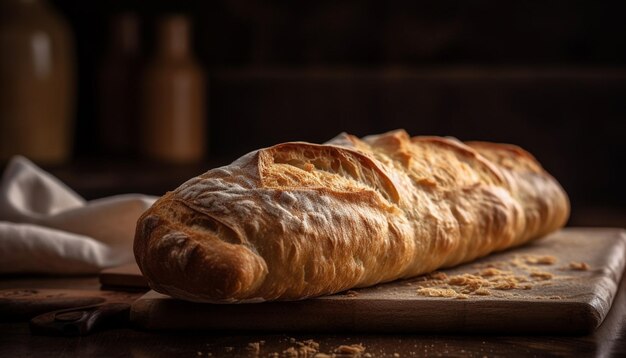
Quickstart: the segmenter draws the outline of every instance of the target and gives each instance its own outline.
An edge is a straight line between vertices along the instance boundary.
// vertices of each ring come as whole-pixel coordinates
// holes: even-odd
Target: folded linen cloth
[[[119,195],[91,201],[86,201],[76,193],[54,177],[23,157],[17,155],[9,163],[0,182],[0,273],[25,273],[80,274],[96,273],[103,268],[134,262],[132,246],[136,222],[138,218],[157,198],[139,194]]]

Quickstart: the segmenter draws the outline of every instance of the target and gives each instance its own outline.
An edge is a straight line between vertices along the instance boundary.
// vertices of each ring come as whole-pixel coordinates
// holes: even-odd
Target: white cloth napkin
[[[0,273],[93,274],[104,268],[134,262],[132,247],[136,222],[138,218],[157,198],[138,194],[119,195],[91,201],[86,201],[56,178],[41,169],[24,157],[16,156],[9,163],[0,182]]]

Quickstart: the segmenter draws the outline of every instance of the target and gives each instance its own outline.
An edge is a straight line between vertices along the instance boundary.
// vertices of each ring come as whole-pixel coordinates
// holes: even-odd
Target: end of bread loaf
[[[173,198],[170,194],[162,198],[138,220],[134,250],[138,265],[154,290],[193,301],[213,301],[220,302],[238,300],[251,297],[255,289],[261,285],[267,273],[267,268],[263,258],[246,246],[238,233],[223,223]]]
[[[503,168],[512,178],[509,182],[509,186],[514,187],[516,192],[521,193],[521,198],[526,204],[527,226],[532,227],[535,237],[541,237],[565,225],[569,217],[570,211],[570,203],[567,194],[556,179],[555,179],[546,171],[532,154],[516,145],[508,144],[484,142],[467,142],[468,145],[489,160]]]

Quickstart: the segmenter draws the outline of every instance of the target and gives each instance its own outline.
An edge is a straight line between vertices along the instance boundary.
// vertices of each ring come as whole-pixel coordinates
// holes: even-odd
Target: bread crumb
[[[258,342],[249,342],[248,345],[247,349],[254,354],[257,354],[257,356],[260,352],[260,343]]]
[[[558,260],[555,256],[549,255],[518,255],[520,256],[515,256],[508,262],[511,266],[526,270],[530,268],[529,266],[544,265],[551,265],[555,264]]]
[[[197,351],[197,355],[199,356],[203,354],[202,353],[201,351]]]
[[[400,354],[398,353],[394,353],[393,356],[396,357],[400,357]]]
[[[273,352],[269,354],[268,357],[271,358],[279,358],[280,356],[281,355],[277,352]]]
[[[315,169],[315,165],[314,165],[311,163],[305,163],[304,166],[304,170],[308,172],[314,171],[312,170]]]
[[[313,340],[309,339],[302,342],[297,342],[298,347],[305,348],[309,348],[313,350],[318,351],[319,349],[319,343]]]
[[[345,345],[341,345],[335,349],[334,348],[334,353],[348,355],[357,356],[357,357],[361,355],[365,350],[366,349],[360,342],[359,344]]]
[[[518,287],[518,279],[515,277],[503,277],[496,282],[494,283],[493,288],[500,290],[509,290],[514,289]]]
[[[298,352],[294,347],[290,347],[288,348],[282,352],[282,356],[292,358],[298,358]]]
[[[234,347],[228,346],[224,348],[226,352],[232,352],[234,349]]]
[[[549,299],[554,300],[560,300],[563,298],[560,296],[550,296]]]
[[[447,282],[451,285],[456,286],[464,286],[464,293],[469,293],[488,285],[490,283],[482,277],[470,274],[461,274],[463,275],[458,275],[450,277]]]
[[[490,296],[491,294],[491,293],[488,289],[484,288],[480,288],[475,291],[474,290],[474,294],[482,296]]]
[[[356,297],[360,294],[356,291],[352,290],[349,290],[345,292],[345,296],[350,297]]]
[[[424,287],[417,290],[417,293],[423,296],[430,297],[446,297],[450,298],[455,297],[459,294],[458,293],[452,289]]]
[[[319,347],[319,343],[313,340],[298,341],[294,338],[289,338],[290,343],[294,343],[297,345],[288,348],[282,352],[282,357],[299,358],[304,358],[318,356]]]
[[[589,270],[590,266],[587,263],[583,262],[570,262],[569,267],[572,270],[584,271]]]
[[[314,355],[314,358],[332,358],[332,356],[328,354],[322,353],[318,353]]]
[[[539,256],[530,255],[525,257],[527,263],[530,264],[548,265],[552,265],[556,263],[557,262],[557,258],[551,255]]]
[[[531,277],[536,278],[542,280],[548,280],[552,279],[554,275],[552,273],[541,271],[532,271],[530,274]]]
[[[505,271],[495,268],[488,268],[484,270],[482,270],[479,274],[480,276],[485,277],[491,277],[505,275],[509,275],[513,273],[510,271]]]

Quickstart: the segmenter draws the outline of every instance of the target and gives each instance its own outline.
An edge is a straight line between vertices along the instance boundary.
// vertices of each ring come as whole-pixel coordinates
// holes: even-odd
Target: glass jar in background
[[[191,45],[191,30],[188,18],[182,15],[172,15],[161,19],[158,24],[154,56],[144,71],[141,89],[141,115],[140,138],[142,154],[153,160],[172,163],[190,163],[199,161],[203,158],[206,146],[205,123],[205,80],[203,71],[193,56]]]
[[[73,44],[70,30],[64,19],[51,8],[45,0],[0,0],[0,161],[7,161],[12,155],[21,154],[41,164],[60,164],[70,159],[73,135],[74,98],[75,94]]]

